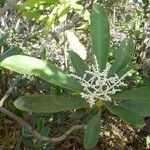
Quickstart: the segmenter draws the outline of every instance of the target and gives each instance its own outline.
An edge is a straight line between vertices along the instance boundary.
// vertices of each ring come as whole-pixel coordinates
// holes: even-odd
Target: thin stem
[[[3,97],[0,101],[0,106],[2,107],[6,99],[9,97],[17,83],[20,78],[21,77],[17,77],[17,78],[7,91]]]
[[[80,125],[72,126],[66,133],[61,136],[57,138],[51,138],[44,136],[43,136],[38,132],[29,124],[24,120],[16,115],[9,111],[3,107],[0,107],[0,111],[5,114],[9,116],[10,117],[15,120],[23,126],[27,128],[32,134],[40,140],[42,141],[49,142],[53,143],[62,141],[63,140],[70,134],[75,130],[79,129],[83,129],[87,126],[83,125]]]

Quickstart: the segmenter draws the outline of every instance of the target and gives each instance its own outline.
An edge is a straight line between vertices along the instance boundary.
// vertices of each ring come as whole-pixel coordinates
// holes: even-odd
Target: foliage
[[[5,3],[5,0],[1,0],[0,3],[0,7],[3,7]]]
[[[20,49],[16,48],[12,48],[3,53],[0,58],[1,58],[0,66],[2,67],[21,74],[32,75],[36,76],[56,86],[56,91],[51,93],[51,95],[38,95],[24,96],[19,98],[15,100],[14,105],[19,109],[24,111],[40,113],[55,113],[60,111],[77,110],[75,109],[87,108],[90,112],[92,110],[86,100],[80,97],[80,93],[83,92],[83,88],[79,81],[78,81],[71,76],[70,73],[63,71],[50,61],[42,60],[34,57],[23,55],[15,55],[20,53]],[[94,147],[97,143],[99,138],[100,129],[102,125],[102,119],[101,115],[105,111],[109,111],[113,114],[118,116],[124,121],[134,126],[135,128],[140,129],[144,127],[145,123],[143,119],[146,115],[147,118],[150,114],[149,109],[149,104],[150,96],[149,94],[150,86],[145,86],[143,87],[135,87],[132,89],[126,89],[122,88],[122,91],[118,92],[113,95],[110,95],[112,100],[111,102],[101,98],[97,99],[95,107],[97,108],[95,114],[92,118],[87,121],[87,125],[84,136],[84,145],[85,149],[90,149]],[[91,13],[91,27],[92,45],[92,49],[91,56],[95,55],[97,58],[99,67],[101,72],[105,71],[106,68],[109,63],[112,63],[111,67],[109,71],[109,77],[114,77],[116,73],[120,78],[129,72],[133,66],[132,61],[133,57],[132,57],[135,52],[135,46],[133,42],[130,38],[125,38],[121,43],[117,52],[114,57],[115,58],[113,62],[109,62],[110,52],[110,40],[109,25],[107,16],[103,7],[96,4],[94,4]],[[70,10],[74,9],[72,4],[64,3],[62,10],[58,10],[64,1],[41,1],[36,1],[36,6],[34,0],[29,0],[24,3],[15,7],[22,13],[22,14],[31,19],[36,21],[40,21],[44,19],[45,26],[49,31],[49,27],[55,24],[59,21],[61,17],[66,15]],[[72,65],[75,71],[74,73],[83,78],[88,65],[82,59],[79,55],[72,51],[69,51],[69,56],[70,56]],[[40,131],[44,128],[44,123],[43,119],[40,119],[37,126]],[[0,41],[1,45],[3,45],[6,36],[1,36]],[[45,15],[41,14],[43,10],[50,13],[49,15]],[[67,94],[64,96],[62,91],[66,90]],[[50,132],[43,129],[44,134]],[[22,133],[26,133],[25,128]],[[91,61],[93,65],[93,58]]]
[[[15,106],[21,110],[28,111],[30,112],[32,109],[32,112],[45,113],[54,113],[62,111],[77,109],[80,109],[85,107],[89,105],[84,101],[80,99],[69,98],[64,96],[46,95],[35,95],[26,97],[28,96],[18,98],[14,103]]]
[[[101,111],[100,111],[89,121],[85,131],[84,138],[84,145],[85,149],[90,149],[94,147],[97,143],[99,138],[100,131],[101,119]]]
[[[22,4],[20,4],[16,5],[16,9],[23,15],[27,17],[27,18],[37,22],[44,22],[44,28],[46,32],[47,32],[53,28],[51,27],[53,27],[59,23],[63,23],[67,18],[67,14],[70,12],[74,11],[78,13],[82,12],[83,6],[72,1],[68,0],[54,0],[50,1],[44,0],[43,1],[39,0],[40,1],[32,0],[28,0]],[[89,13],[87,10],[84,16],[84,19],[87,20],[89,19]]]
[[[91,17],[91,30],[92,40],[93,52],[95,56],[96,56],[98,60],[99,66],[102,72],[105,69],[108,57],[109,49],[109,43],[110,39],[109,26],[108,19],[105,12],[104,13],[103,9],[96,5],[94,5],[92,10]]]

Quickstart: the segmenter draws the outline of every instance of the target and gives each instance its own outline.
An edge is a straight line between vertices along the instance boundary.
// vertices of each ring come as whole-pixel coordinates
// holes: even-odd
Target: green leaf
[[[92,40],[93,52],[97,58],[98,62],[99,62],[99,66],[102,72],[105,69],[108,57],[109,51],[110,36],[109,29],[109,25],[108,18],[103,7],[95,4],[92,9],[91,16],[91,30]]]
[[[4,7],[6,0],[1,0],[0,3],[0,8]]]
[[[119,100],[130,100],[137,101],[150,102],[150,86],[143,86],[145,87],[134,88],[130,90],[123,91],[119,93],[117,93],[111,96],[113,98]]]
[[[139,129],[144,127],[145,125],[145,123],[143,119],[136,113],[120,106],[121,105],[115,105],[109,102],[105,102],[105,105],[110,112],[118,116],[124,121],[127,123],[128,123],[132,125],[136,128]]]
[[[15,55],[13,56],[7,57],[7,58],[3,60],[0,64],[0,66],[11,70],[21,74],[25,74],[38,76],[40,78],[46,81],[67,89],[73,90],[77,92],[83,91],[82,90],[82,88],[80,84],[72,77],[66,74],[61,70],[53,64],[49,63],[49,62],[32,57],[20,55]]]
[[[88,106],[88,103],[82,99],[68,98],[68,97],[52,95],[34,95],[30,96],[25,96],[21,97],[14,101],[14,106],[21,110],[30,112],[45,113],[54,113],[62,111],[77,109],[80,109]]]
[[[71,62],[76,72],[79,76],[83,76],[85,72],[86,68],[86,66],[82,58],[76,53],[72,51],[68,51],[70,58],[71,58]]]
[[[75,34],[73,31],[67,31],[66,34],[69,45],[71,50],[78,54],[84,61],[87,57],[87,53],[86,49],[82,43],[81,43],[79,39]]]
[[[50,28],[52,27],[50,26],[54,23],[55,17],[55,16],[52,12],[47,18],[44,25],[44,29],[46,34],[48,33]]]
[[[40,18],[44,18],[48,17],[48,14],[45,13],[46,10],[47,12],[46,8],[56,4],[59,3],[59,0],[26,0],[23,4],[19,4],[15,5],[15,8],[22,13],[20,14],[23,15],[27,17],[27,18],[35,21],[39,21],[43,20]]]
[[[0,61],[1,61],[10,56],[18,54],[23,51],[19,48],[17,47],[13,47],[7,50],[7,51],[0,55]]]
[[[148,5],[148,4],[150,1],[148,0],[142,0],[143,3]]]
[[[94,147],[97,143],[99,138],[100,131],[101,121],[101,111],[100,111],[89,121],[85,131],[84,138],[84,147],[85,149],[89,149],[94,148]]]
[[[70,8],[70,7],[69,3],[63,3],[57,6],[59,7],[57,14],[58,18],[60,18],[67,14],[69,12]]]
[[[24,11],[23,14],[25,16],[29,19],[36,21],[39,20],[39,19],[41,15],[38,11],[31,11],[33,12],[28,11]]]
[[[1,46],[5,43],[8,36],[7,34],[4,34],[0,36],[0,46]]]
[[[125,74],[132,69],[133,65],[132,66],[132,62],[129,62],[126,66],[117,73],[118,76],[121,77]]]
[[[41,5],[46,6],[47,6],[47,7],[59,2],[59,0],[28,0],[26,1],[22,4],[17,4],[16,7],[17,10],[22,11],[28,10],[33,8],[37,8],[40,9],[38,7]]]
[[[119,105],[126,109],[130,110],[140,115],[145,117],[149,117],[150,115],[150,102],[146,102],[134,101],[127,101],[123,102]]]
[[[135,48],[134,44],[132,40],[128,38],[125,38],[121,43],[120,47],[116,54],[115,61],[112,65],[110,69],[109,75],[112,76],[115,74],[113,73],[117,73],[123,69],[128,65],[131,64],[132,60],[132,55],[135,50]]]
[[[37,126],[37,130],[39,131],[43,130],[41,129],[44,128],[45,123],[45,119],[44,118],[40,118],[38,121]]]

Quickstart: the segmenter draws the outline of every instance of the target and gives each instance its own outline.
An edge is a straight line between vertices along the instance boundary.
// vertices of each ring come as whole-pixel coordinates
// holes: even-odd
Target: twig
[[[2,107],[4,103],[5,100],[9,97],[17,83],[20,78],[19,76],[10,87],[7,91],[3,97],[0,101],[0,106]]]
[[[19,123],[23,126],[27,128],[33,135],[39,139],[39,140],[53,143],[62,141],[63,140],[70,134],[74,131],[74,130],[83,129],[87,126],[83,125],[80,125],[72,126],[66,133],[61,136],[57,138],[51,138],[44,136],[43,136],[33,128],[33,127],[20,117],[19,117],[6,109],[3,107],[2,107],[5,100],[8,98],[15,86],[17,81],[13,83],[13,84],[8,90],[3,97],[0,102],[0,110],[3,114],[7,115],[18,122]],[[57,35],[64,31],[73,27],[83,16],[86,10],[89,6],[89,5],[85,7],[84,8],[81,13],[81,16],[76,16],[71,23],[67,25],[60,28],[56,33],[54,32],[52,33]],[[5,13],[12,8],[14,4],[15,5],[19,0],[10,0],[12,1],[8,1],[10,2],[4,6],[0,11],[0,16],[4,15],[4,13]]]
[[[23,126],[27,128],[32,134],[40,140],[43,141],[52,143],[59,142],[63,140],[70,134],[75,130],[79,129],[83,129],[87,126],[83,125],[80,125],[72,126],[66,133],[61,136],[57,138],[51,138],[44,136],[43,136],[32,127],[27,122],[21,118],[17,116],[3,107],[0,107],[0,111],[5,114],[9,116],[10,117],[15,120]]]
[[[19,0],[8,0],[4,7],[0,9],[0,18],[2,16],[16,4]]]

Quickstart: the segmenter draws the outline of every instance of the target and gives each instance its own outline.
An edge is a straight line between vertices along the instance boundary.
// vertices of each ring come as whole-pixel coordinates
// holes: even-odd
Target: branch
[[[86,128],[85,127],[85,125],[81,125],[73,126],[64,134],[61,136],[57,138],[51,138],[44,136],[43,136],[33,128],[33,127],[20,117],[19,117],[6,109],[3,107],[2,107],[4,102],[9,96],[14,88],[16,84],[20,78],[19,76],[8,90],[0,101],[0,111],[6,115],[7,115],[18,122],[19,123],[23,126],[27,128],[32,134],[40,140],[43,141],[54,143],[54,142],[58,142],[63,140],[70,134],[75,130],[80,129]]]
[[[33,127],[20,117],[19,117],[6,109],[5,108],[0,106],[0,111],[5,114],[9,116],[10,117],[15,120],[23,126],[27,128],[32,134],[40,140],[42,141],[49,142],[53,143],[62,141],[63,140],[70,134],[75,130],[79,129],[83,129],[87,126],[84,125],[81,125],[73,126],[64,134],[61,136],[57,138],[51,138],[44,136],[43,136],[33,128]]]
[[[0,9],[0,18],[2,16],[14,6],[19,0],[8,0],[4,7]]]
[[[3,97],[0,101],[0,105],[2,108],[3,105],[5,100],[9,97],[12,92],[18,81],[19,79],[20,81],[20,77],[16,78],[16,80],[14,82],[7,91]]]

